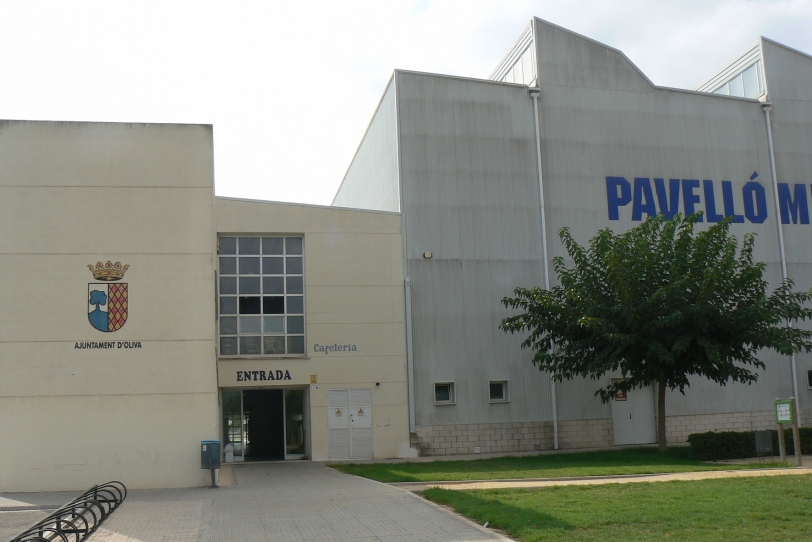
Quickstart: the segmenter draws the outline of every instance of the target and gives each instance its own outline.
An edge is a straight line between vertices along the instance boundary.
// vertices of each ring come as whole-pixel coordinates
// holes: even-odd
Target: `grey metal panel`
[[[424,251],[431,251],[437,259],[472,259],[525,260],[529,253],[540,258],[539,215],[531,102],[524,88],[491,83],[415,74],[401,73],[398,78],[398,84],[404,207],[411,214],[407,219],[408,259],[421,258]]]
[[[407,269],[413,284],[413,306],[417,424],[550,420],[549,380],[531,364],[532,354],[519,348],[522,337],[505,335],[497,326],[508,313],[498,302],[517,286],[534,286],[542,282],[538,197],[531,102],[524,88],[475,81],[408,73],[397,74],[404,206],[407,244]],[[457,404],[453,406],[434,406],[433,383],[455,381]],[[511,400],[509,404],[488,404],[488,381],[509,380]],[[432,259],[423,259],[423,252],[432,252]]]
[[[761,38],[763,61],[768,91],[770,100],[776,99],[808,101],[812,100],[812,56],[765,38]]]
[[[531,102],[521,87],[402,72],[397,83],[407,267],[414,285],[415,358],[418,425],[549,419],[549,383],[530,363],[531,353],[518,349],[519,337],[503,337],[496,327],[505,314],[496,303],[514,285],[541,285],[538,190],[535,172]],[[722,212],[721,181],[731,181],[737,213],[743,212],[742,188],[754,171],[766,192],[768,221],[732,225],[734,234],[757,233],[755,258],[767,264],[765,279],[772,285],[781,280],[775,211],[764,115],[758,101],[656,88],[620,52],[544,22],[536,21],[541,81],[541,150],[551,256],[565,255],[553,232],[566,225],[583,244],[605,226],[621,232],[637,224],[631,220],[631,205],[622,209],[620,221],[608,221],[605,176],[714,180],[717,212]],[[812,100],[797,87],[812,77],[809,57],[782,47],[765,47],[765,67],[774,107],[773,124],[780,182],[809,183]],[[697,377],[685,396],[668,394],[669,415],[765,410],[774,397],[792,393],[788,358],[765,352],[768,367],[755,386],[730,385],[725,388]],[[560,420],[609,417],[611,409],[593,396],[601,382],[575,381],[559,384],[558,409]],[[789,272],[805,288],[812,286],[811,225],[785,225]],[[512,404],[499,412],[486,402],[488,379],[510,380]],[[457,406],[433,406],[433,382],[454,381],[457,387]],[[802,383],[812,356],[799,355],[797,376]],[[525,378],[527,398],[515,384],[515,378]],[[700,184],[698,209],[704,211],[704,195]],[[420,257],[425,250],[433,253],[430,260]]]
[[[584,243],[600,229],[608,227],[621,232],[637,224],[631,220],[631,205],[621,208],[619,221],[608,221],[605,176],[622,176],[632,183],[634,177],[712,180],[716,182],[717,210],[721,211],[720,182],[726,179],[732,182],[737,212],[743,208],[741,189],[755,170],[765,188],[770,219],[764,224],[735,224],[732,231],[740,235],[750,232],[758,233],[755,256],[758,260],[777,264],[779,259],[764,118],[759,103],[707,95],[691,94],[660,89],[653,93],[631,93],[578,88],[568,89],[542,85],[542,155],[550,231],[557,231],[564,226],[568,226],[576,239]],[[551,256],[566,256],[559,241],[550,242]]]
[[[762,37],[764,66],[770,101],[773,105],[771,115],[778,182],[803,185],[805,193],[809,198],[812,179],[812,57]],[[791,223],[783,225],[788,277],[794,281],[796,290],[807,290],[812,288],[812,224]],[[799,403],[802,409],[808,409],[812,404],[812,392],[807,385],[807,371],[812,370],[812,354],[800,354],[796,356]],[[808,322],[799,325],[810,328],[812,323]],[[804,424],[809,424],[809,420],[803,419]],[[780,396],[785,397],[789,394],[785,392]],[[788,377],[781,382],[789,382]],[[812,208],[812,197],[809,202]]]
[[[805,55],[763,38],[765,69],[769,86],[769,95],[772,106],[771,116],[778,181],[792,186],[796,184],[804,184],[806,195],[810,195],[809,185],[812,181],[812,57]],[[810,289],[812,283],[812,225],[799,223],[783,224],[785,248],[789,277],[794,280],[798,289]]]
[[[395,95],[395,84],[391,81],[339,189],[333,201],[332,206],[384,211],[399,212],[400,208],[398,165],[397,126]]]
[[[649,91],[653,89],[653,85],[648,79],[621,51],[543,20],[536,18],[534,30],[536,50],[538,81],[543,84],[552,85],[638,91]]]
[[[578,379],[556,383],[557,413],[559,420],[599,419],[612,417],[609,403],[602,403],[600,398],[595,396],[595,391],[609,382],[601,382],[589,379]]]
[[[503,333],[498,327],[500,321],[511,313],[497,304],[501,298],[511,293],[515,285],[535,285],[541,280],[539,261],[509,261],[423,259],[408,261],[413,285],[413,308],[416,412],[418,425],[507,422],[551,419],[549,379],[532,364],[532,353],[519,347],[522,337]],[[434,406],[433,390],[435,382],[455,382],[456,406]],[[508,380],[511,400],[508,404],[489,404],[488,385],[490,380]]]
[[[759,371],[759,381],[752,385],[728,383],[725,387],[703,378],[693,378],[684,396],[676,392],[669,392],[666,399],[667,415],[682,415],[716,413],[757,411],[770,410],[774,399],[778,397],[788,398],[792,394],[790,359],[770,352],[763,354],[763,360],[767,366],[767,370]]]
[[[781,280],[776,226],[764,116],[759,103],[690,94],[661,89],[649,94],[607,91],[584,88],[566,89],[542,84],[542,155],[549,220],[554,231],[566,225],[580,242],[585,243],[601,228],[608,227],[620,232],[633,226],[630,207],[621,210],[619,221],[608,221],[605,180],[606,175],[624,176],[631,182],[635,176],[732,181],[737,209],[742,209],[741,189],[755,170],[766,191],[769,218],[765,224],[735,224],[732,231],[738,235],[753,232],[757,234],[755,258],[768,263],[766,278],[772,285]],[[776,396],[786,396],[792,391],[788,358],[765,352],[768,368],[755,386],[731,385],[723,387],[701,378],[694,378],[685,396],[668,393],[667,412],[671,415],[766,410]],[[558,405],[561,419],[589,417],[588,401],[583,395],[566,392]],[[551,256],[565,256],[565,251],[559,242],[551,241]],[[808,262],[810,250],[805,250],[803,258]],[[586,392],[598,386],[582,386]]]

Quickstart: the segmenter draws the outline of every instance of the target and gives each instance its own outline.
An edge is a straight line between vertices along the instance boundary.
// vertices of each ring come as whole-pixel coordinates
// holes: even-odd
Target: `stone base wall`
[[[418,426],[411,436],[411,447],[418,449],[423,456],[432,456],[483,453],[496,453],[553,450],[553,423],[549,422],[525,422],[423,426]],[[597,420],[576,420],[559,422],[559,449],[575,449],[611,446],[613,442],[612,419],[599,419]]]
[[[580,449],[612,446],[614,444],[613,425],[612,417],[602,419],[568,420],[560,420],[558,424],[559,434],[559,449]]]
[[[686,442],[689,435],[693,433],[700,433],[712,431],[744,431],[776,429],[775,416],[773,410],[760,411],[676,416],[666,416],[666,438],[668,443],[673,444]],[[812,409],[801,409],[801,420],[804,426],[812,425]]]
[[[420,451],[421,456],[435,456],[484,453],[500,453],[553,450],[553,422],[544,422],[525,422],[423,426],[416,427],[416,432],[411,434],[411,447]],[[773,410],[762,411],[676,416],[668,416],[666,422],[667,443],[672,444],[685,443],[689,434],[712,431],[740,431],[776,429]],[[584,449],[614,446],[613,419],[559,420],[559,449]],[[804,426],[812,426],[812,408],[801,411]]]
[[[553,448],[553,433],[552,422],[514,422],[512,423],[463,424],[454,425],[416,426],[416,432],[411,434],[411,445],[420,451],[421,456],[429,456],[484,453],[495,453],[544,450]]]

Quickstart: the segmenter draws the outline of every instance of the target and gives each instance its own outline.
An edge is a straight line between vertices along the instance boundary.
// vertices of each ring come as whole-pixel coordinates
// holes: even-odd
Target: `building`
[[[115,478],[130,487],[175,487],[207,485],[209,473],[200,469],[200,440],[231,441],[235,460],[361,458],[409,456],[403,280],[400,253],[400,217],[396,214],[214,198],[211,126],[1,121],[0,126],[0,194],[3,238],[0,242],[2,321],[0,328],[0,448],[7,459],[0,467],[1,491],[75,490]]]
[[[704,210],[709,221],[735,214],[735,232],[757,232],[757,254],[773,283],[781,279],[783,266],[798,288],[812,287],[809,210],[812,163],[812,58],[764,38],[696,91],[655,87],[620,51],[534,18],[488,81],[396,70],[331,207],[215,198],[211,126],[0,121],[0,376],[0,491],[74,490],[115,478],[134,488],[207,485],[209,474],[198,467],[200,440],[218,439],[232,445],[234,460],[381,458],[605,446],[655,441],[654,390],[637,390],[607,405],[594,398],[595,381],[557,383],[533,367],[519,337],[504,334],[496,327],[508,313],[498,302],[516,287],[546,284],[550,258],[563,254],[554,232],[567,225],[582,242],[607,225],[620,231],[653,213]],[[791,360],[770,354],[758,385],[722,387],[697,379],[685,395],[668,394],[668,441],[680,442],[692,431],[770,427],[773,398],[798,396],[804,422],[812,418],[808,354]]]
[[[505,335],[496,328],[508,312],[497,303],[517,286],[544,285],[551,258],[566,255],[555,233],[565,225],[583,243],[605,226],[623,231],[651,214],[704,211],[707,222],[735,214],[734,234],[757,233],[756,258],[767,263],[767,279],[774,284],[782,278],[782,267],[800,290],[812,287],[809,205],[812,167],[812,57],[763,38],[695,91],[656,87],[622,52],[537,18],[532,20],[487,81],[396,70],[334,200],[336,206],[402,212],[405,274],[412,293],[410,322],[413,377],[412,442],[424,455],[583,447],[655,442],[655,390],[632,391],[625,400],[604,404],[592,395],[600,383],[574,380],[553,386],[546,376],[532,369],[532,353],[519,349],[519,338]],[[720,385],[695,378],[685,396],[669,393],[667,400],[667,439],[682,442],[690,433],[714,429],[771,427],[773,398],[797,396],[806,421],[812,416],[812,395],[807,387],[812,358],[802,354],[793,360],[765,353],[767,367],[756,386]]]

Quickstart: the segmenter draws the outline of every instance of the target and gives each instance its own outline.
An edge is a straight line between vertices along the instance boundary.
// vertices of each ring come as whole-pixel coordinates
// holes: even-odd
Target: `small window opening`
[[[489,385],[489,399],[491,403],[504,402],[509,402],[508,389],[508,385],[507,381],[491,381]]]
[[[435,383],[435,404],[452,404],[455,402],[454,391],[454,383]]]

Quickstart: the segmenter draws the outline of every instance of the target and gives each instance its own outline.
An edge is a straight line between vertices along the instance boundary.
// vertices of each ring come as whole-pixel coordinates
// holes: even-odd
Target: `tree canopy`
[[[617,393],[658,383],[658,438],[661,450],[665,449],[665,389],[684,391],[692,376],[705,377],[723,386],[729,382],[754,383],[765,364],[758,356],[763,349],[771,349],[785,355],[812,350],[812,331],[791,327],[788,323],[812,318],[812,310],[804,305],[812,299],[811,292],[794,292],[792,280],[782,281],[770,293],[764,275],[765,263],[753,261],[754,234],[745,234],[741,244],[730,232],[730,219],[715,224],[703,232],[694,232],[699,215],[651,218],[624,233],[616,234],[608,229],[600,230],[585,248],[576,242],[566,227],[558,233],[572,263],[569,267],[563,258],[555,257],[553,266],[560,284],[551,288],[515,288],[515,297],[505,297],[501,304],[521,312],[502,321],[500,328],[509,333],[529,333],[521,346],[536,351],[532,361],[558,381],[580,377],[598,379],[609,373],[622,378],[595,391],[605,403]]]

